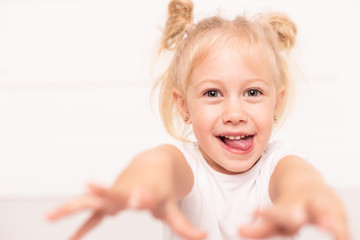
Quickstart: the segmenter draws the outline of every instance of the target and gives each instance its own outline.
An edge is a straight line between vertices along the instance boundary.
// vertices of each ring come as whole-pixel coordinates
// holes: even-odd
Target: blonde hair
[[[285,94],[283,97],[283,104],[280,108],[277,117],[283,119],[285,111],[289,106],[292,101],[293,91],[293,86],[290,76],[288,61],[290,51],[294,46],[297,30],[295,25],[288,17],[281,13],[272,13],[257,15],[250,19],[240,16],[231,21],[218,16],[206,18],[196,24],[193,21],[193,3],[189,0],[171,0],[168,7],[168,17],[160,47],[160,53],[164,50],[170,50],[174,51],[174,55],[170,64],[166,71],[159,77],[153,89],[159,88],[159,106],[160,114],[166,129],[174,138],[185,141],[185,125],[183,120],[174,105],[173,95],[173,89],[177,88],[186,96],[186,91],[192,70],[205,59],[210,50],[217,46],[219,50],[223,46],[240,46],[242,56],[246,58],[248,67],[253,70],[262,74],[266,74],[270,73],[275,82],[275,86],[279,93],[280,89],[285,89]],[[259,65],[259,59],[262,61]]]

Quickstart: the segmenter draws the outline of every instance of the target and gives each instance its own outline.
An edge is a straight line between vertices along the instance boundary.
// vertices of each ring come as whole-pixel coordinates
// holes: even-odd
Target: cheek
[[[217,117],[214,111],[210,107],[200,103],[201,102],[193,102],[189,107],[192,122],[193,132],[199,137],[201,137],[201,134],[208,132],[212,130],[216,121]]]
[[[210,120],[213,116],[212,116],[211,112],[207,111],[206,108],[207,107],[198,107],[194,106],[194,107],[190,109],[190,114],[192,119],[192,123],[194,127],[201,128],[206,128],[205,126]]]
[[[270,130],[272,129],[274,116],[275,106],[273,103],[274,102],[269,101],[269,102],[262,104],[258,106],[252,110],[252,119],[259,129],[266,130]]]

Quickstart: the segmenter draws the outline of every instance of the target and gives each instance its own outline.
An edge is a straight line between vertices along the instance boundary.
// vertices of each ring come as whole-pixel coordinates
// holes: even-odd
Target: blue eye
[[[217,90],[209,90],[205,92],[204,95],[208,97],[218,97],[222,96],[220,92]]]
[[[260,90],[256,89],[250,89],[246,91],[244,95],[244,96],[249,97],[256,97],[262,94],[262,92]]]

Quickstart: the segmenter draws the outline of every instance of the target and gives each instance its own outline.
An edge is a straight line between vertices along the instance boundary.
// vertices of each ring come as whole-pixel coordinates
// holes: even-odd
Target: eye
[[[209,97],[218,97],[222,96],[220,92],[217,90],[211,89],[213,90],[209,90],[204,93],[204,96]]]
[[[262,92],[258,89],[250,89],[246,91],[244,95],[244,96],[249,97],[256,97],[262,94]]]

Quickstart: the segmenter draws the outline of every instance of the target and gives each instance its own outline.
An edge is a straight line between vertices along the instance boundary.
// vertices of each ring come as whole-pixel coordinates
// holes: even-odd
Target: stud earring
[[[278,118],[275,114],[274,119],[275,121],[279,119]]]
[[[186,122],[190,119],[187,117],[185,117],[184,120]]]

